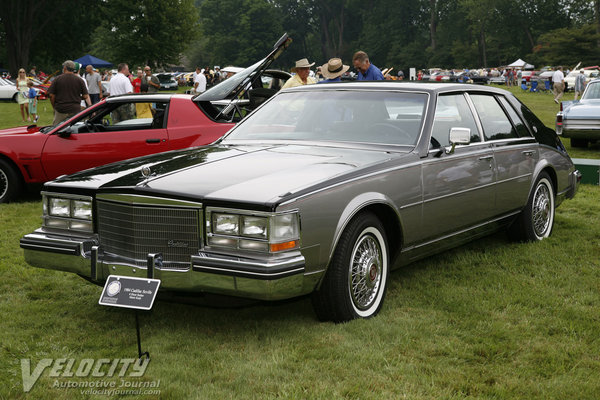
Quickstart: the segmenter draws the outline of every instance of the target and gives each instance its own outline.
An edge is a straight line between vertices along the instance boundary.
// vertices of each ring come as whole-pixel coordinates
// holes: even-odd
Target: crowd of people
[[[128,64],[122,63],[118,65],[117,72],[114,76],[111,70],[99,71],[91,65],[87,65],[83,74],[79,63],[68,60],[62,64],[62,74],[55,78],[48,90],[48,94],[54,111],[54,125],[69,118],[85,107],[95,104],[105,96],[132,93],[148,93],[157,92],[160,88],[160,83],[149,66],[137,67],[135,75],[130,72]],[[315,64],[306,58],[299,59],[291,69],[294,75],[285,82],[282,88],[321,83],[340,82],[343,75],[349,75],[350,65],[344,64],[341,58],[334,57],[324,64],[316,67],[316,73],[312,74],[311,69]],[[197,66],[189,82],[182,73],[179,77],[179,85],[192,85],[191,94],[199,94],[235,74],[238,70],[233,67],[221,68],[215,65],[213,69]],[[391,74],[392,68],[381,70],[371,62],[367,53],[363,51],[357,51],[352,58],[352,65],[356,71],[356,81],[404,80],[404,71]],[[25,68],[21,68],[16,83],[20,95],[18,101],[23,122],[30,121],[37,122],[37,98],[31,81],[27,79]],[[479,72],[483,76],[503,77],[507,87],[517,85],[521,77],[519,70],[508,68],[501,71],[495,68],[488,70],[484,69]],[[564,92],[564,75],[561,67],[557,67],[551,78],[555,102],[558,103]],[[575,83],[575,99],[582,93],[586,80],[582,70]],[[420,69],[413,79],[422,80],[425,73]],[[117,113],[113,117],[117,122],[128,117]],[[29,74],[35,77],[39,75],[34,65]],[[102,81],[109,83],[106,91],[103,87]],[[147,114],[149,110],[137,110]]]

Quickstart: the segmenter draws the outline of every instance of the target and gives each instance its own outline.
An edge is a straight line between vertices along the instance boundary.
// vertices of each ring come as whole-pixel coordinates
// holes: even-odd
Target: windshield
[[[173,81],[175,81],[175,79],[173,76],[169,75],[157,75],[159,82],[164,83],[169,83]]]
[[[422,93],[406,93],[386,91],[356,91],[312,90],[310,91],[294,91],[279,94],[240,124],[225,138],[225,142],[240,140],[293,140],[355,142],[415,146],[421,130],[428,95]]]

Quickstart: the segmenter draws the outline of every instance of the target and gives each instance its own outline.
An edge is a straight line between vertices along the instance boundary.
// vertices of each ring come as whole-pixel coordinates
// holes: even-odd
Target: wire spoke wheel
[[[313,306],[318,318],[323,321],[345,322],[359,318],[369,318],[375,316],[381,309],[385,295],[389,270],[388,260],[389,256],[385,229],[380,220],[372,212],[362,212],[355,216],[349,223],[342,233],[332,257],[320,289],[313,294],[312,298]]]
[[[551,207],[551,195],[549,189],[546,185],[540,184],[536,189],[533,201],[532,218],[533,226],[536,236],[540,237],[544,237],[550,225],[552,212]]]
[[[0,199],[3,199],[7,194],[9,186],[9,181],[7,176],[4,170],[0,168]]]
[[[349,283],[350,294],[352,301],[357,308],[361,310],[365,310],[369,308],[375,300],[381,285],[383,262],[381,248],[375,237],[370,232],[361,237],[354,247],[353,254],[350,266]]]
[[[551,178],[546,172],[542,172],[536,181],[529,196],[527,204],[513,223],[508,230],[509,235],[513,240],[522,241],[540,241],[550,236],[554,224],[555,206],[555,195]]]

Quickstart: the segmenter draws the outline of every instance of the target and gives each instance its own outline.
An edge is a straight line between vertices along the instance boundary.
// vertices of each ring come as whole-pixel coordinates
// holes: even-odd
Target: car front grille
[[[190,256],[198,253],[201,238],[200,227],[200,215],[201,209],[182,207],[128,204],[98,200],[97,205],[97,214],[98,232],[101,248],[106,253],[140,267],[145,267],[148,253],[162,253],[163,257],[162,269],[187,269],[190,265]]]

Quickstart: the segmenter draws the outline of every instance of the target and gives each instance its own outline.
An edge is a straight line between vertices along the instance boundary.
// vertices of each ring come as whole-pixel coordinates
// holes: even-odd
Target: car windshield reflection
[[[420,93],[407,93],[372,91],[362,91],[358,92],[325,90],[297,93],[282,93],[264,106],[242,123],[225,138],[226,142],[240,140],[296,140],[319,141],[351,142],[414,146],[420,134],[428,95]]]

